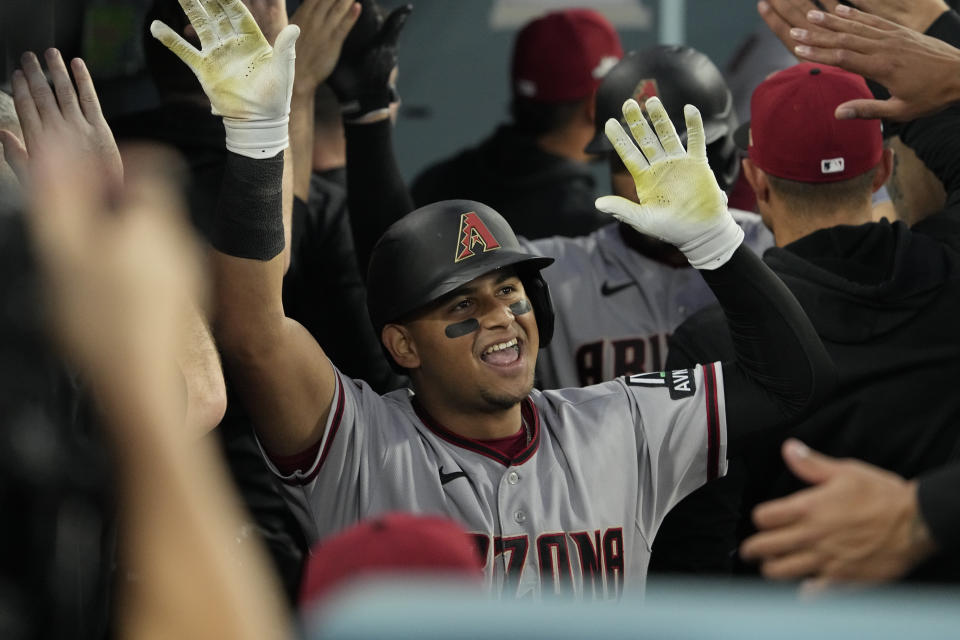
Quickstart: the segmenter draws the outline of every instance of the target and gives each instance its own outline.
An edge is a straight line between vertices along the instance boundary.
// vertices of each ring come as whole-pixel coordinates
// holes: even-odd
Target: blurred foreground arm
[[[814,485],[789,496],[758,505],[753,512],[753,519],[760,532],[745,540],[741,547],[741,555],[746,559],[760,561],[764,576],[781,579],[813,578],[812,586],[822,586],[835,581],[880,582],[895,580],[906,574],[936,550],[936,545],[919,509],[917,482],[908,481],[895,474],[857,460],[848,459],[838,460],[813,451],[797,440],[791,439],[784,443],[782,452],[786,464],[797,477]],[[955,485],[951,494],[955,505]]]
[[[30,185],[36,158],[55,151],[49,145],[66,144],[77,149],[83,163],[94,167],[107,190],[118,193],[123,187],[124,171],[120,153],[101,111],[98,97],[86,66],[79,58],[71,62],[72,79],[59,50],[47,49],[45,56],[53,90],[45,78],[38,59],[32,52],[25,53],[21,60],[23,69],[14,74],[12,81],[15,104],[23,133],[23,141],[10,131],[0,131],[0,138],[7,156],[23,184]],[[175,354],[185,383],[186,397],[181,393],[176,405],[183,407],[188,434],[202,435],[214,428],[222,418],[226,403],[226,393],[221,367],[212,338],[197,301],[190,301],[182,328],[184,338]]]
[[[125,583],[119,595],[119,636],[123,638],[285,638],[291,635],[279,591],[258,546],[231,544],[243,520],[223,465],[208,441],[195,441],[176,427],[181,418],[177,400],[182,387],[172,357],[181,344],[183,319],[189,312],[186,291],[199,297],[200,271],[197,249],[187,230],[181,197],[170,180],[149,172],[148,167],[169,167],[172,159],[155,153],[128,157],[126,187],[119,191],[108,189],[103,175],[88,163],[70,140],[52,138],[33,162],[31,229],[53,334],[67,358],[87,379],[100,404],[119,467],[123,563],[138,579]]]

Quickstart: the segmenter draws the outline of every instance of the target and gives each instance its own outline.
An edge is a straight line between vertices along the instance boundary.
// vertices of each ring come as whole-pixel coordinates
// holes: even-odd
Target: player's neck
[[[437,402],[429,394],[417,393],[417,400],[434,420],[447,429],[463,437],[478,440],[488,440],[508,437],[516,434],[522,423],[521,404],[518,402],[508,409],[498,410],[473,410],[462,407],[452,407],[443,402]]]

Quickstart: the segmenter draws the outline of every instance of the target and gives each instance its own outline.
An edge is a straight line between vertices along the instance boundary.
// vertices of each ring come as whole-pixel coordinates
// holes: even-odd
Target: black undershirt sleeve
[[[726,264],[715,270],[702,270],[701,274],[714,293],[725,315],[735,354],[734,360],[723,363],[724,390],[728,431],[728,456],[735,455],[745,440],[757,432],[790,425],[819,404],[833,389],[836,383],[836,372],[832,361],[802,308],[784,284],[752,251],[741,245]]]
[[[917,498],[921,514],[932,536],[940,549],[941,553],[960,558],[960,502],[955,495],[960,484],[960,463],[954,463],[918,478]]]
[[[347,197],[358,265],[365,279],[371,252],[376,242],[391,224],[413,210],[414,205],[396,163],[392,137],[392,123],[387,119],[367,124],[346,124]]]
[[[925,32],[926,35],[939,39],[955,47],[960,46],[960,14],[953,10],[947,10],[938,17]]]

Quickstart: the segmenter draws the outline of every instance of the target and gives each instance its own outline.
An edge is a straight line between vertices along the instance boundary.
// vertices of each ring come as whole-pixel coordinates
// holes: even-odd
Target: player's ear
[[[887,182],[892,172],[894,151],[889,148],[885,148],[872,183],[872,190],[875,192],[883,186]]]
[[[420,367],[420,362],[415,343],[408,329],[402,325],[394,324],[387,324],[381,332],[381,341],[399,366],[408,369],[414,369]]]
[[[742,160],[742,170],[745,178],[751,187],[756,197],[759,202],[767,202],[770,196],[769,189],[769,184],[764,173],[747,157]]]

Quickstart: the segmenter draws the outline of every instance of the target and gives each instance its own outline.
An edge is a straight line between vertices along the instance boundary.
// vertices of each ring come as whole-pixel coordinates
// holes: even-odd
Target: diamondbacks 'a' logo
[[[456,254],[455,262],[459,262],[475,255],[475,248],[477,244],[482,245],[482,252],[492,251],[500,248],[500,244],[475,212],[469,212],[461,215],[459,238]]]
[[[656,79],[642,79],[636,86],[633,92],[633,98],[637,101],[641,108],[645,110],[645,104],[646,100],[652,97],[659,97],[659,91]]]

